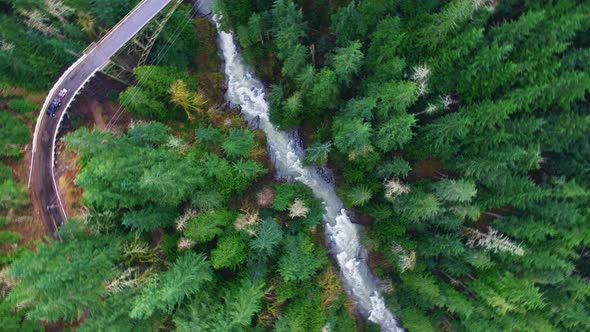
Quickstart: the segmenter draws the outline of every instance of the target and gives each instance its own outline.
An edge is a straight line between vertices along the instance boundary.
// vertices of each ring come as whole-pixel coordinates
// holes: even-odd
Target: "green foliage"
[[[22,155],[21,146],[28,142],[31,134],[28,128],[13,115],[6,111],[0,111],[0,157],[19,157]]]
[[[149,92],[143,90],[138,87],[129,87],[119,95],[119,99],[122,105],[124,105],[126,110],[139,117],[161,119],[166,116],[166,108],[164,104],[151,96]]]
[[[26,26],[12,9],[8,6],[3,6],[3,13],[0,17],[0,34],[1,44],[4,50],[0,52],[0,85],[15,86],[33,90],[42,90],[50,87],[55,77],[59,75],[61,68],[73,62],[75,57],[67,51],[79,52],[84,48],[85,42],[81,42],[81,35],[76,28],[65,31],[64,26],[68,20],[62,22],[56,19],[51,22],[43,22],[38,29],[32,29]],[[14,4],[16,9],[20,8],[28,12],[32,12],[33,4],[23,2]],[[40,11],[41,19],[45,20],[51,16]],[[37,2],[36,5],[44,6],[43,2]],[[47,35],[42,34],[39,30],[45,31]]]
[[[237,214],[231,208],[249,205],[251,197],[240,196],[265,170],[263,164],[249,158],[256,143],[252,131],[212,127],[221,119],[205,118],[195,132],[196,144],[187,136],[184,111],[171,102],[171,84],[182,79],[189,89],[196,89],[194,70],[184,70],[195,62],[198,36],[188,14],[190,7],[182,4],[167,23],[155,44],[147,63],[159,62],[163,66],[141,66],[134,71],[138,84],[119,94],[121,104],[136,118],[165,120],[175,124],[171,129],[159,123],[136,122],[122,134],[81,129],[66,136],[65,145],[79,154],[77,185],[81,187],[87,213],[82,229],[77,221],[68,221],[59,230],[64,242],[52,242],[50,247],[39,244],[37,254],[28,253],[12,266],[21,282],[0,305],[1,327],[11,330],[29,330],[39,326],[38,321],[70,325],[84,331],[111,329],[117,331],[158,329],[232,331],[272,327],[261,319],[274,305],[268,291],[279,278],[309,281],[327,261],[326,252],[314,246],[308,233],[310,228],[320,223],[324,209],[308,188],[300,184],[278,184],[279,210],[268,208],[260,212],[261,222],[252,226],[250,238],[232,226]],[[360,75],[361,58],[346,63],[344,49],[334,58],[335,70],[316,71],[309,61],[329,63],[322,54],[330,41],[319,44],[308,37],[304,15],[292,1],[247,3],[236,0],[224,0],[218,5],[228,12],[223,22],[236,22],[239,40],[249,56],[274,53],[280,63],[269,63],[268,73],[275,71],[287,80],[297,80],[296,86],[285,80],[286,93],[276,99],[285,126],[295,126],[307,121],[310,108],[319,119],[325,109],[336,109],[341,93],[339,83]],[[104,32],[105,25],[113,25],[135,2],[65,0],[64,4],[75,9],[53,15],[44,1],[14,0],[20,12],[14,23],[0,15],[0,86],[25,82],[21,87],[46,88],[89,40]],[[323,288],[294,289],[289,303],[281,304],[281,323],[319,331],[330,317],[331,326],[354,328],[354,323],[345,313],[343,299],[325,309]],[[56,36],[44,36],[22,28],[26,12],[38,8],[46,28],[56,28]],[[26,120],[39,107],[9,95],[15,91],[20,97],[21,89],[7,89],[10,111]],[[2,181],[11,197],[21,193],[9,172],[2,171]],[[312,159],[313,163],[326,164],[330,150],[328,144],[320,147]],[[300,199],[308,210],[304,216],[289,217],[289,207]],[[9,208],[18,207],[17,199],[2,197],[2,204]],[[14,235],[3,233],[2,241],[13,242],[17,240]],[[0,264],[5,264],[19,255],[1,256]],[[362,57],[359,43],[355,43],[353,55]],[[327,142],[330,132],[326,131],[316,142]],[[299,265],[304,265],[303,275],[299,276]],[[210,257],[211,268],[205,258],[205,253]],[[317,8],[330,9],[320,3]]]
[[[249,181],[254,179],[258,175],[265,171],[262,165],[258,163],[253,160],[245,160],[241,159],[233,164],[233,168],[235,172],[238,177],[244,179],[249,182]]]
[[[471,201],[476,194],[477,190],[474,183],[468,181],[462,180],[454,181],[456,180],[442,180],[435,183],[435,193],[438,198],[445,201],[456,202],[462,203]]]
[[[91,10],[94,15],[103,23],[108,26],[112,26],[116,24],[121,19],[134,7],[137,1],[113,0],[91,0]]]
[[[22,238],[22,237],[19,233],[8,231],[0,231],[0,245],[5,245],[18,244]]]
[[[221,235],[224,228],[233,222],[236,218],[236,214],[227,210],[221,209],[198,214],[190,219],[184,232],[185,236],[198,242],[207,242],[213,240],[215,236]]]
[[[227,309],[225,310],[227,317],[225,321],[227,322],[227,329],[229,330],[238,326],[249,326],[253,316],[258,310],[260,306],[260,301],[263,296],[263,284],[246,279],[244,279],[239,286],[229,290],[223,298]]]
[[[195,136],[198,142],[206,146],[206,147],[210,147],[216,145],[220,143],[222,139],[222,134],[220,129],[211,126],[205,127],[199,126],[195,132]]]
[[[224,268],[235,269],[246,259],[248,250],[247,244],[239,234],[235,233],[220,238],[217,243],[217,247],[211,251],[211,258],[212,264],[215,269],[220,269]]]
[[[76,179],[76,183],[85,189],[83,197],[86,203],[103,209],[131,208],[152,204],[174,206],[186,199],[202,179],[197,173],[191,161],[183,157],[176,151],[165,146],[154,146],[145,144],[162,143],[158,140],[154,140],[157,132],[162,133],[164,138],[167,128],[153,124],[138,124],[125,135],[117,137],[110,137],[105,141],[100,141],[101,136],[111,136],[95,131],[91,133],[82,128],[64,139],[67,146],[80,151],[83,157],[89,158]],[[146,137],[141,133],[150,133]]]
[[[391,160],[385,162],[377,168],[376,172],[378,176],[382,178],[393,177],[406,177],[410,171],[411,167],[409,163],[405,160],[398,157],[396,157]]]
[[[129,87],[118,96],[123,107],[127,110],[141,118],[160,120],[170,118],[176,114],[173,107],[170,103],[170,88],[175,81],[180,80],[186,83],[188,88],[192,90],[195,88],[195,82],[189,78],[187,74],[178,68],[170,66],[145,65],[136,67],[133,72],[138,82],[137,86]]]
[[[192,302],[190,307],[180,311],[175,315],[174,320],[177,330],[182,331],[207,330],[220,331],[239,330],[249,325],[254,314],[259,310],[264,293],[262,289],[264,285],[260,282],[247,279],[243,279],[238,282],[234,282],[229,285],[224,285],[222,295],[218,297],[213,297],[202,295],[195,301]]]
[[[328,109],[336,108],[339,97],[339,91],[337,83],[337,77],[334,71],[327,69],[323,69],[316,74],[313,81],[313,85],[310,90],[308,95],[308,101],[310,105],[315,112],[319,112]]]
[[[366,32],[367,27],[363,24],[361,15],[356,6],[356,1],[352,1],[345,7],[340,7],[331,17],[331,28],[334,32],[337,38],[337,44],[341,46],[349,42],[356,40],[364,35]]]
[[[21,114],[28,114],[39,110],[40,106],[27,100],[21,99],[13,99],[8,102],[8,106],[13,110]]]
[[[358,74],[361,68],[363,58],[363,54],[361,51],[361,43],[357,41],[351,43],[346,47],[336,49],[335,53],[332,60],[332,65],[339,82],[347,86],[349,86],[352,82],[354,75]]]
[[[27,317],[31,320],[44,320],[50,322],[56,322],[61,320],[72,322],[80,319],[87,309],[97,307],[100,302],[100,296],[105,294],[104,284],[113,274],[115,270],[115,264],[114,259],[118,250],[118,238],[99,236],[91,237],[79,236],[60,243],[53,243],[49,245],[38,243],[36,253],[26,252],[10,267],[9,274],[14,277],[20,279],[20,283],[10,293],[6,300],[9,303],[22,303],[26,300]]]
[[[304,110],[303,97],[302,92],[296,91],[293,95],[289,96],[283,103],[280,109],[281,111],[280,117],[278,121],[280,121],[281,127],[288,128],[296,126],[300,123],[302,114]]]
[[[391,118],[388,122],[384,123],[378,130],[375,145],[385,152],[387,152],[393,149],[398,149],[402,147],[411,140],[413,136],[412,129],[416,121],[413,115],[409,114],[405,114],[403,115]]]
[[[312,144],[309,148],[305,149],[305,163],[309,165],[325,166],[328,160],[329,154],[332,149],[332,143],[321,143],[317,142]]]
[[[395,205],[403,216],[413,221],[419,221],[429,219],[437,215],[441,212],[441,204],[434,195],[414,190],[410,194],[399,197],[395,203]]]
[[[401,316],[404,322],[404,327],[413,331],[417,331],[426,332],[430,331],[433,332],[437,331],[437,328],[431,323],[430,318],[417,309],[409,308],[402,311]]]
[[[222,145],[223,150],[225,155],[231,158],[245,157],[249,156],[250,153],[254,144],[254,135],[251,131],[244,129],[230,129],[229,135]]]
[[[256,236],[250,241],[250,247],[259,255],[266,257],[270,257],[276,254],[276,248],[281,242],[283,238],[283,233],[280,227],[275,220],[271,218],[267,218],[262,221],[259,226],[256,232]]]
[[[106,326],[113,329],[124,330],[150,330],[152,322],[148,320],[134,319],[130,319],[129,314],[134,305],[133,301],[139,294],[139,290],[131,288],[116,293],[106,299],[93,313],[93,315],[84,320],[77,330],[87,332],[98,331],[102,330]]]
[[[18,208],[23,206],[28,203],[28,197],[26,188],[21,188],[15,181],[12,176],[12,170],[7,166],[3,164],[0,164],[0,209],[5,210],[3,209]]]
[[[304,46],[299,44],[295,44],[289,51],[288,55],[286,55],[282,69],[282,74],[287,77],[294,78],[302,69],[305,64],[308,57],[308,49]]]
[[[287,236],[284,243],[283,252],[279,260],[279,272],[284,280],[288,282],[295,281],[308,281],[314,273],[319,270],[326,261],[326,257],[318,253],[308,236],[300,234],[295,236]]]
[[[167,312],[169,313],[173,311],[175,307],[185,299],[190,297],[200,291],[203,285],[213,280],[213,276],[209,264],[205,259],[204,255],[189,252],[179,257],[171,266],[169,270],[148,280],[140,295],[136,299],[132,309],[129,314],[130,318],[135,319],[143,319],[151,317],[157,311]]]
[[[372,198],[373,194],[369,188],[365,186],[357,186],[352,188],[346,193],[347,197],[347,201],[349,201],[351,205],[356,206],[363,206]]]
[[[300,291],[300,295],[291,300],[286,307],[283,315],[279,316],[275,325],[276,331],[313,331],[320,330],[326,325],[326,316],[325,312],[322,308],[322,304],[320,295],[322,291],[312,286],[306,286]]]
[[[283,183],[275,185],[274,188],[275,198],[273,202],[272,208],[278,211],[287,211],[290,205],[296,200],[301,200],[305,206],[309,211],[305,217],[300,217],[295,221],[301,221],[305,227],[310,228],[321,223],[324,210],[321,204],[314,196],[311,190],[301,183],[298,182],[294,183]]]
[[[192,9],[190,5],[181,5],[174,12],[166,24],[157,39],[149,55],[148,60],[151,63],[157,63],[163,66],[173,66],[180,69],[184,69],[193,65],[196,56],[199,50],[199,36],[194,24],[190,13]],[[184,79],[186,78],[179,74],[178,79]]]
[[[590,82],[589,4],[578,1],[538,2],[457,0],[448,2],[382,1],[309,2],[220,0],[216,4],[223,16],[222,27],[235,30],[244,54],[265,82],[274,83],[268,96],[271,120],[282,129],[302,125],[308,165],[324,165],[330,160],[344,202],[372,221],[363,240],[370,249],[374,271],[395,290],[386,301],[408,330],[499,331],[590,331],[587,246],[589,242],[587,192],[590,187],[588,94]],[[343,310],[342,299],[328,301],[315,275],[326,260],[324,251],[314,247],[307,230],[321,221],[323,207],[302,184],[276,184],[272,209],[265,208],[250,240],[230,226],[236,217],[225,206],[243,203],[239,196],[261,172],[261,166],[248,158],[254,143],[251,135],[205,127],[196,130],[198,145],[183,149],[169,147],[170,133],[157,126],[138,126],[121,136],[80,131],[68,136],[65,143],[80,152],[82,170],[79,178],[90,213],[89,224],[101,231],[127,232],[124,222],[142,230],[168,225],[175,217],[154,217],[170,208],[178,213],[190,204],[199,209],[184,227],[185,250],[210,252],[217,276],[186,295],[171,286],[158,293],[166,273],[155,249],[144,246],[94,269],[86,269],[77,255],[79,244],[56,256],[55,262],[26,258],[36,271],[27,276],[0,308],[0,317],[17,303],[31,303],[1,327],[23,330],[25,318],[74,321],[86,310],[87,331],[109,327],[118,330],[167,328],[181,330],[225,331],[274,328],[280,331],[354,330],[354,326],[333,323]],[[43,1],[11,1],[0,18],[0,70],[0,85],[44,89],[72,59],[70,50],[81,51],[81,34],[48,13]],[[183,70],[193,59],[197,36],[182,14],[188,9],[183,6],[170,20],[154,50],[162,50],[169,41],[173,50],[163,57],[164,67],[136,69],[139,84],[120,95],[125,106],[140,117],[185,120],[169,102],[170,86],[178,78],[195,85]],[[46,23],[66,38],[25,28],[23,10],[39,9]],[[111,295],[103,287],[121,273],[122,267],[135,269],[131,278],[139,283]],[[104,8],[69,0],[65,4],[89,12],[102,11],[98,21],[115,20],[120,3]],[[164,226],[166,259],[171,262],[180,250],[180,234]],[[306,217],[289,217],[289,208],[298,199],[309,209]],[[70,268],[67,285],[51,264]],[[104,248],[98,245],[86,259],[95,265]],[[139,303],[148,303],[134,312],[149,320],[129,319],[129,312]],[[8,104],[15,115],[33,106]],[[13,180],[3,192],[18,193]],[[41,283],[52,268],[52,282]],[[65,13],[65,22],[81,14]],[[177,28],[182,28],[180,39],[172,39]],[[17,203],[2,198],[6,208]],[[57,297],[56,282],[65,298]]]
[[[369,123],[364,122],[360,120],[353,120],[336,118],[334,124],[333,131],[334,129],[334,144],[337,149],[346,154],[348,154],[354,151],[361,151],[371,146],[371,136],[373,131]]]
[[[125,213],[123,217],[122,224],[124,225],[140,231],[151,231],[158,228],[169,226],[172,224],[177,215],[175,208],[168,208],[156,206],[151,206],[141,210],[133,211]]]

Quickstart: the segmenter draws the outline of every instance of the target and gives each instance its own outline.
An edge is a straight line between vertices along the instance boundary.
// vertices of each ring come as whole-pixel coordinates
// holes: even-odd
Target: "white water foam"
[[[249,122],[257,121],[260,129],[266,134],[270,156],[280,176],[294,179],[310,187],[316,196],[323,201],[326,211],[324,217],[328,247],[335,257],[340,267],[344,287],[356,302],[358,310],[371,321],[380,325],[383,331],[399,332],[404,331],[401,325],[386,307],[383,298],[379,293],[375,279],[371,274],[366,261],[366,253],[359,240],[358,227],[350,221],[343,204],[335,192],[333,184],[328,183],[312,168],[303,166],[301,148],[299,141],[290,139],[286,133],[276,129],[269,120],[269,105],[265,100],[264,86],[245,65],[234,41],[233,35],[220,30],[217,17],[212,18],[218,29],[218,42],[225,62],[224,71],[227,87],[226,100],[235,105],[240,106],[243,117]]]

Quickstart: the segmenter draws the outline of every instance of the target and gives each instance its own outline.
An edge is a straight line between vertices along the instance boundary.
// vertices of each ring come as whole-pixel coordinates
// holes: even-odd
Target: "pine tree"
[[[250,245],[252,249],[260,255],[266,257],[270,257],[277,252],[275,250],[282,240],[283,236],[282,231],[280,227],[276,222],[276,221],[270,218],[267,218],[262,221],[258,228],[256,232],[256,236],[250,241]]]
[[[157,311],[166,312],[170,313],[184,299],[191,296],[200,291],[201,287],[208,282],[211,282],[213,277],[210,267],[204,256],[189,251],[177,259],[171,266],[169,270],[149,280],[142,290],[140,295],[136,298],[132,309],[129,313],[129,317],[133,319],[143,319],[151,317]]]
[[[219,269],[226,268],[235,270],[246,258],[248,248],[246,242],[241,238],[239,234],[232,234],[220,238],[217,244],[217,247],[211,251],[211,258],[212,264],[215,269]]]
[[[282,255],[279,260],[279,272],[285,281],[305,281],[310,279],[313,273],[314,273],[323,265],[325,261],[319,257],[315,251],[313,244],[307,236],[301,233],[296,236],[287,236],[284,243]]]
[[[350,85],[354,76],[359,73],[363,59],[363,54],[361,51],[361,43],[357,41],[351,42],[345,47],[336,49],[335,53],[332,59],[332,65],[339,82],[340,83],[350,87]]]
[[[321,143],[317,142],[312,144],[309,148],[305,149],[305,163],[311,165],[323,166],[327,163],[329,154],[332,149],[332,143]]]
[[[54,242],[50,245],[38,244],[37,253],[29,252],[24,253],[9,269],[9,275],[20,280],[20,284],[13,289],[5,301],[27,311],[27,317],[31,320],[42,320],[50,322],[65,321],[73,322],[81,318],[87,308],[96,308],[105,294],[104,285],[116,270],[115,260],[119,239],[115,237],[96,236],[92,237],[87,236],[75,229],[79,225],[71,225],[70,229],[78,234],[74,237],[69,237],[63,242]]]
[[[231,158],[243,157],[247,157],[250,153],[254,144],[254,134],[250,131],[243,129],[230,129],[229,135],[225,141],[222,145],[223,150],[226,155]]]

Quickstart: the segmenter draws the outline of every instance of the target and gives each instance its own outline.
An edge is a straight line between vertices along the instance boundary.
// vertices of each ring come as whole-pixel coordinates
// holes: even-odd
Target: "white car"
[[[64,99],[62,98],[65,97],[68,91],[67,89],[63,88],[59,91],[58,96],[60,99]]]

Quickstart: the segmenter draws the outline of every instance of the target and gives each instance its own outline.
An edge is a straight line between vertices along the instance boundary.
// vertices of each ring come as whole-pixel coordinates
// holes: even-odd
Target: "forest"
[[[266,86],[271,120],[278,129],[300,131],[305,151],[305,165],[333,170],[338,193],[357,224],[363,225],[361,240],[388,307],[407,331],[590,331],[590,255],[586,250],[590,242],[590,2],[585,1],[459,0],[445,1],[373,0],[215,0],[214,11],[221,16],[222,29],[233,32],[243,56]],[[77,156],[75,182],[84,212],[72,218],[58,230],[61,240],[23,236],[18,228],[36,222],[21,173],[42,95],[91,42],[100,38],[138,2],[113,0],[0,0],[0,331],[62,330],[297,331],[378,331],[379,327],[358,315],[339,278],[338,268],[325,245],[322,204],[303,183],[276,181],[262,131],[248,127],[237,111],[223,102],[223,82],[213,26],[203,18],[191,19],[189,2],[179,7],[157,41],[147,65],[133,69],[136,84],[108,94],[132,119],[121,132],[77,125],[61,138],[66,149]]]

